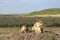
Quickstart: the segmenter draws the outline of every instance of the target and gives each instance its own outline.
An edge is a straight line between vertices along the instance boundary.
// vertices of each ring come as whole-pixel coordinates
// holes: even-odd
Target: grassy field
[[[9,27],[11,28],[0,28],[0,35],[4,34],[4,35],[8,34],[12,34],[20,30],[20,27],[12,27],[14,28]],[[60,34],[60,27],[44,27],[43,26],[44,30],[51,31],[56,32],[54,33]],[[31,30],[31,27],[30,28]]]
[[[55,33],[60,35],[60,27],[45,27],[44,30],[51,31]]]
[[[49,27],[50,26],[54,27],[52,26],[58,26],[56,27],[60,26],[60,17],[21,17],[11,16],[13,17],[9,16],[0,16],[0,27],[21,27],[23,23],[24,24],[28,24],[26,25],[31,26],[38,20],[42,20],[44,22],[42,23],[46,23],[44,24]],[[43,15],[42,14],[42,16],[43,16]]]
[[[55,15],[60,14],[60,8],[53,8],[49,9],[46,9],[39,11],[30,12],[30,14],[26,14],[25,16],[29,16],[38,15]]]
[[[13,17],[9,16],[0,16],[0,35],[5,34],[11,34],[19,30],[21,25],[25,23],[26,24],[29,26],[31,26],[35,23],[37,19],[42,20],[44,24],[44,26],[46,26],[48,27],[43,29],[45,29],[55,31],[57,33],[59,33],[60,31],[59,32],[60,28],[60,17],[21,17],[11,16]]]
[[[20,27],[11,27],[13,28],[10,27],[8,28],[0,28],[0,35],[1,35],[5,34],[4,35],[8,34],[12,34],[18,31],[19,29],[20,31]]]

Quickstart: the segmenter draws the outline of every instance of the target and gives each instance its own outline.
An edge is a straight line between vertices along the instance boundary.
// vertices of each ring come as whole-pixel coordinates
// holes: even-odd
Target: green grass
[[[31,12],[30,14],[26,14],[25,16],[29,16],[40,15],[53,15],[60,14],[60,8],[51,8],[47,9],[44,9],[44,10]]]

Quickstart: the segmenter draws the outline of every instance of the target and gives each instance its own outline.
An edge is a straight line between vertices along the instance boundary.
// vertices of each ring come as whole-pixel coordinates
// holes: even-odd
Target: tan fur
[[[20,31],[22,31],[20,32],[26,31],[26,27],[27,26],[23,25]]]
[[[41,33],[41,29],[40,28],[43,23],[41,21],[37,21],[32,28],[32,30],[36,32],[37,33]]]

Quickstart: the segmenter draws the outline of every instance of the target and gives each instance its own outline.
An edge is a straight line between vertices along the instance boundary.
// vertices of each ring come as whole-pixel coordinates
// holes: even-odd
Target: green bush
[[[45,26],[50,27],[55,27],[53,26],[58,27],[60,27],[60,17],[19,17],[17,18],[13,16],[14,17],[11,17],[7,16],[9,17],[2,16],[4,17],[0,17],[0,27],[20,27],[24,24],[25,24],[29,27],[32,27],[37,20],[42,20],[42,22],[43,22]],[[17,21],[16,22],[16,20],[17,20]]]

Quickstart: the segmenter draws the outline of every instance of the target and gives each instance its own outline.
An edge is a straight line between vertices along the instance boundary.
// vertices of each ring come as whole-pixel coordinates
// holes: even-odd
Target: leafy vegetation
[[[60,26],[60,17],[51,17],[52,16],[46,17],[27,17],[15,16],[0,16],[0,27],[20,27],[24,24],[27,24],[28,28],[29,26],[33,26],[33,25],[36,21],[37,19],[42,20],[45,24],[45,25],[49,27],[55,26],[57,26],[55,27]],[[58,14],[60,16],[60,8],[54,8],[50,9],[47,9],[39,11],[32,12],[29,14],[26,15],[38,15],[36,16],[41,15],[47,15],[45,14],[51,15],[49,14],[53,15]]]
[[[39,11],[31,12],[32,13],[25,15],[28,16],[31,15],[29,16],[34,15],[44,15],[48,14],[51,15],[60,14],[60,8],[50,8],[52,9],[47,9]]]
[[[50,27],[60,27],[60,17],[21,17],[11,16],[13,17],[9,16],[0,16],[0,27],[20,27],[24,24],[27,24],[28,27],[32,27],[33,25],[36,21],[37,20],[42,20],[42,22],[43,22],[45,26]]]

